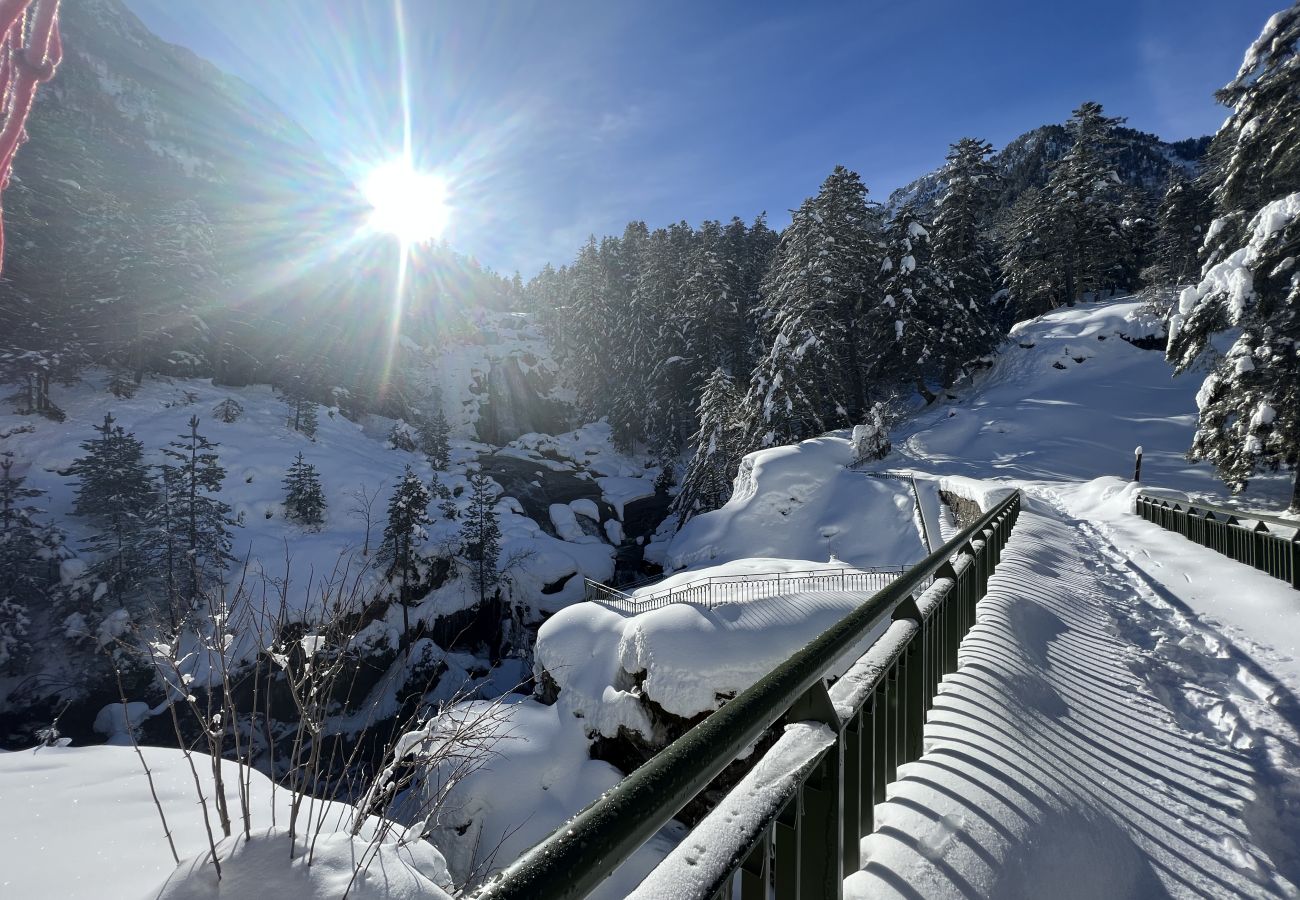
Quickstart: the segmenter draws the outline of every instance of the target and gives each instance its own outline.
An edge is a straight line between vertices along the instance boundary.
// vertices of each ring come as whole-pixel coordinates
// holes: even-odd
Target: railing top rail
[[[1153,502],[1177,505],[1189,510],[1193,509],[1227,516],[1237,519],[1265,523],[1300,532],[1300,519],[1289,519],[1257,512],[1195,501],[1188,498],[1158,494],[1147,490],[1143,490],[1138,493],[1138,498]]]
[[[1020,503],[1020,493],[1016,490],[939,548],[752,685],[703,720],[510,865],[504,872],[478,889],[474,898],[579,898],[587,895],[710,783],[733,760],[794,705],[814,685],[824,678],[829,667],[952,559],[961,549]]]

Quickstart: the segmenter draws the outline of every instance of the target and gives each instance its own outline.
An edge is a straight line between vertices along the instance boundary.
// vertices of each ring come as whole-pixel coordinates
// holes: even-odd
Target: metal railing
[[[840,898],[844,876],[859,868],[859,838],[873,829],[873,811],[900,766],[921,756],[923,723],[942,676],[956,669],[959,643],[975,620],[976,603],[983,597],[1020,510],[1020,493],[1015,491],[972,524],[746,690],[715,711],[472,894],[478,900],[584,898],[780,720],[790,724],[743,778],[634,892],[635,897],[699,898]],[[884,621],[887,629],[831,688],[826,685],[838,660]]]
[[[1135,513],[1151,522],[1238,561],[1254,567],[1284,581],[1300,591],[1300,521],[1208,504],[1138,493]]]
[[[625,611],[637,613],[655,610],[674,603],[694,603],[710,608],[769,597],[820,591],[876,591],[885,587],[906,570],[904,566],[890,567],[844,568],[744,575],[708,576],[637,597],[599,582],[586,579],[586,600],[601,603]]]

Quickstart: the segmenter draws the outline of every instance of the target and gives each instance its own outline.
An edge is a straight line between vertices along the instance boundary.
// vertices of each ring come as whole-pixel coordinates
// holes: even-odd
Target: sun
[[[376,231],[394,235],[406,246],[438,239],[448,223],[450,211],[447,201],[447,184],[438,174],[414,169],[409,160],[398,158],[377,166],[368,173],[360,184],[361,192],[371,207],[369,226]]]

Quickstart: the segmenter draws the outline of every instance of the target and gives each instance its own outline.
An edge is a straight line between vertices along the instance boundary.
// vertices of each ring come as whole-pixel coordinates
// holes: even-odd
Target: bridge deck
[[[1290,694],[1255,703],[1249,698],[1240,657],[1136,574],[1093,528],[1030,500],[1023,512],[962,651],[960,671],[946,680],[926,728],[926,755],[902,770],[887,802],[877,807],[878,830],[863,841],[864,868],[846,882],[846,897],[1048,897],[1288,896],[1299,876],[1294,822],[1283,808],[1296,782],[1295,703]]]

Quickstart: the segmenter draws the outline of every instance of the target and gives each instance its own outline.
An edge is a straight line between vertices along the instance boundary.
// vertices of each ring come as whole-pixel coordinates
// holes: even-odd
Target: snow
[[[926,556],[919,532],[912,526],[914,503],[908,486],[904,482],[867,478],[843,467],[853,458],[849,436],[836,434],[749,454],[742,461],[732,497],[723,508],[693,517],[665,548],[659,548],[668,571],[757,557],[776,557],[800,560],[822,560],[834,555],[854,567],[909,564]]]
[[[189,765],[180,750],[142,747],[183,866],[178,870],[170,853],[141,763],[131,746],[53,748],[0,753],[0,794],[8,810],[21,811],[22,821],[8,830],[0,844],[0,894],[9,897],[55,897],[66,900],[153,896],[173,898],[282,896],[339,897],[352,872],[352,861],[370,842],[334,832],[353,813],[350,806],[316,801],[312,812],[326,823],[311,867],[288,864],[288,821],[290,794],[256,772],[252,773],[253,841],[226,841],[221,848],[227,878],[218,893],[210,878],[211,868],[200,863],[209,850]],[[365,898],[446,897],[451,885],[442,856],[428,843],[419,842],[400,847],[389,841],[349,895]],[[213,783],[209,758],[196,753],[195,766],[211,804]],[[230,808],[238,811],[236,764],[223,761]]]
[[[492,873],[504,867],[622,779],[622,774],[609,763],[589,758],[589,745],[578,721],[561,706],[545,706],[531,699],[517,698],[498,706],[500,717],[491,754],[482,767],[457,783],[449,792],[444,810],[430,833],[434,843],[445,851],[452,876],[462,878],[475,869]],[[591,896],[597,900],[621,898],[655,866],[682,835],[682,826],[670,825],[642,848]],[[472,716],[483,712],[485,702],[458,706],[458,714]],[[425,789],[435,789],[440,782],[431,776]]]
[[[626,505],[636,500],[652,497],[656,494],[654,485],[661,471],[646,457],[619,453],[614,447],[611,428],[607,421],[602,420],[561,435],[526,433],[511,443],[507,450],[531,455],[524,458],[544,460],[548,457],[569,462],[576,466],[580,474],[591,476],[602,492],[602,500],[612,506],[620,520],[624,518]]]
[[[582,718],[588,729],[611,738],[623,727],[650,737],[656,733],[643,699],[684,720],[719,707],[723,699],[745,689],[795,651],[856,608],[871,591],[828,590],[794,594],[776,591],[771,594],[711,608],[697,603],[676,603],[635,615],[592,602],[567,607],[542,625],[535,650],[537,670],[547,672],[560,688],[559,704]],[[797,560],[747,559],[734,564],[683,574],[646,590],[662,590],[692,578],[786,571],[840,570],[827,564]],[[861,647],[838,665],[841,671],[861,653]]]

